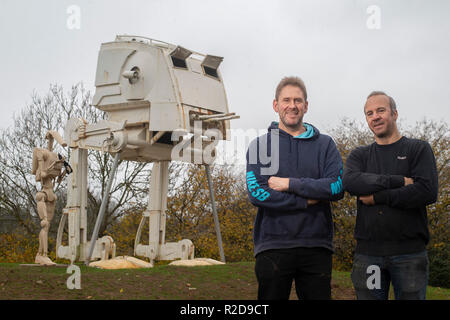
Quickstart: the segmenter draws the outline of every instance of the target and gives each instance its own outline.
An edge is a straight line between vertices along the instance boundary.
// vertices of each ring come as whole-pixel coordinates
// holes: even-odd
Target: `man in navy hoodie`
[[[329,136],[321,134],[313,125],[303,122],[303,117],[308,109],[307,93],[303,81],[296,77],[285,77],[278,85],[272,107],[279,115],[279,122],[273,122],[268,129],[268,133],[252,141],[247,152],[247,186],[249,199],[258,209],[254,227],[254,253],[256,258],[255,271],[258,282],[258,299],[289,299],[293,279],[298,298],[308,300],[317,299],[326,300],[331,298],[331,279],[333,244],[333,226],[330,202],[343,198],[342,173],[343,166],[341,157],[334,142]]]

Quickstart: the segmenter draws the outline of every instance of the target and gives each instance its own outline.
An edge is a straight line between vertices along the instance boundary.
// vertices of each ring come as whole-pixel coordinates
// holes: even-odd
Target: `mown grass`
[[[66,273],[66,267],[26,267],[16,263],[0,263],[0,299],[27,300],[41,299],[100,300],[120,299],[139,300],[143,299],[158,300],[255,300],[257,295],[257,284],[254,272],[254,262],[239,262],[222,265],[195,267],[178,267],[161,264],[149,269],[131,269],[109,270],[87,267],[82,264],[78,264],[81,271],[81,290],[67,290],[66,281],[70,275]],[[343,300],[355,299],[352,283],[350,277],[350,272],[332,271],[332,299]],[[450,289],[431,287],[427,287],[427,300],[450,300]],[[296,299],[294,289],[290,299]]]

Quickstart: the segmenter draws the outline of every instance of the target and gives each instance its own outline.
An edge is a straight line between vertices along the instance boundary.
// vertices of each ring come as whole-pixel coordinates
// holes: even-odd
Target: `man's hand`
[[[311,199],[307,199],[307,205],[310,206],[314,205],[320,202],[318,201],[320,200]]]
[[[268,183],[268,184],[270,188],[281,192],[290,190],[289,189],[289,178],[285,178],[275,177],[273,176],[269,178]]]
[[[406,186],[414,183],[414,180],[412,178],[404,177],[405,184],[404,185]]]
[[[375,204],[374,200],[373,195],[368,195],[366,196],[361,196],[360,195],[359,200],[364,203],[362,204],[369,205],[375,205]]]

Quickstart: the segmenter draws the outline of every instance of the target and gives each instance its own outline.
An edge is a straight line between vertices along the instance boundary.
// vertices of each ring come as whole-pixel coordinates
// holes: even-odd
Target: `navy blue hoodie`
[[[328,136],[320,133],[318,129],[309,124],[303,123],[308,130],[300,136],[295,137],[278,128],[278,122],[273,122],[265,135],[259,137],[252,141],[247,152],[247,189],[249,198],[252,204],[258,207],[254,228],[254,254],[270,249],[275,249],[301,247],[324,247],[333,251],[333,227],[330,201],[336,201],[342,199],[343,195],[342,176],[343,163],[340,155],[333,140]],[[290,178],[289,188],[287,192],[276,191],[268,187],[268,179],[272,176]],[[308,206],[307,199],[322,200],[317,204]]]

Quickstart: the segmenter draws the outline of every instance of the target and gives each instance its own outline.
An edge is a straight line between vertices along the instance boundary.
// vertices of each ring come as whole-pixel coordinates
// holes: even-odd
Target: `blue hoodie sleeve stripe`
[[[337,181],[331,183],[330,187],[331,189],[331,193],[332,195],[336,195],[342,192],[343,192],[342,175],[342,170],[341,170],[339,175]]]
[[[340,154],[331,138],[329,143],[324,166],[323,178],[313,179],[315,178],[290,178],[289,191],[308,199],[316,199],[336,201],[342,199],[344,194],[342,179],[343,167],[343,163]]]
[[[292,193],[285,192],[281,192],[271,189],[268,185],[268,180],[270,176],[265,175],[261,175],[261,168],[264,166],[259,163],[249,163],[249,154],[247,151],[247,166],[246,175],[248,196],[251,203],[256,206],[272,210],[276,212],[292,211],[305,209],[307,206],[307,199]]]
[[[260,186],[257,181],[256,177],[253,171],[249,171],[248,173],[247,171],[247,186],[249,193],[249,195],[256,199],[260,201],[265,201],[270,195],[270,193],[262,188]]]

